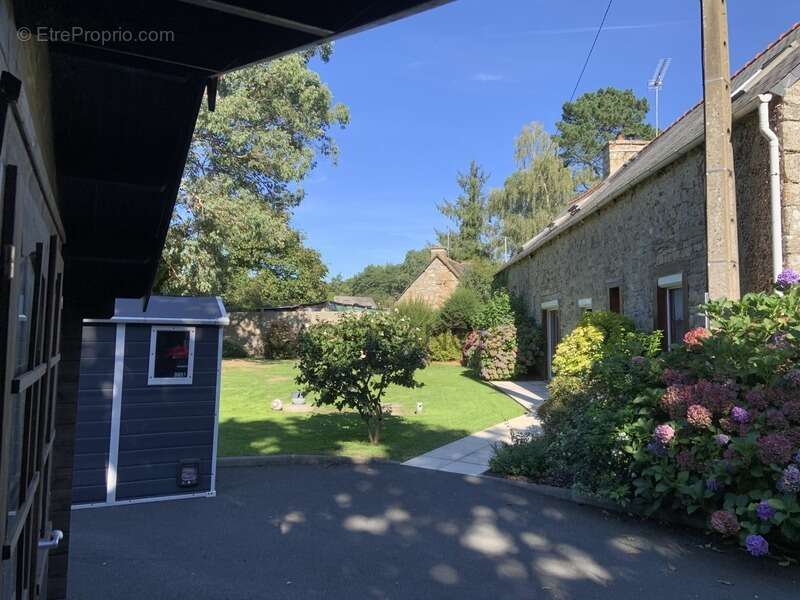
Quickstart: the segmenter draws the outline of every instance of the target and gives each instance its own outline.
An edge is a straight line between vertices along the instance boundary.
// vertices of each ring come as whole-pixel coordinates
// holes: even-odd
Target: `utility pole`
[[[708,273],[708,292],[711,300],[725,298],[735,300],[740,297],[738,242],[738,227],[734,179],[733,155],[731,141],[732,118],[726,0],[701,0],[705,141],[705,176]]]

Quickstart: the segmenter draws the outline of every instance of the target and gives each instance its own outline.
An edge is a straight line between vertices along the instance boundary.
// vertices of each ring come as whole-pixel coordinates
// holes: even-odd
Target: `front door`
[[[546,321],[547,343],[547,378],[551,379],[553,374],[552,371],[552,360],[555,354],[556,348],[560,340],[560,334],[559,311],[555,309],[545,311]]]
[[[20,132],[9,118],[0,156],[0,238],[2,265],[0,272],[0,391],[2,434],[0,441],[0,539],[2,546],[0,577],[0,599],[32,599],[45,597],[48,549],[57,544],[61,532],[52,531],[49,510],[50,487],[55,426],[54,411],[59,352],[62,264],[60,236],[44,201],[26,153],[21,152]]]

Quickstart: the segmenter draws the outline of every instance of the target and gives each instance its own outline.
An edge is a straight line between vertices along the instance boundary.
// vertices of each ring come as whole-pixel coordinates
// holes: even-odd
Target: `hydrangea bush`
[[[777,292],[749,294],[737,302],[713,302],[704,307],[711,324],[710,329],[696,328],[685,334],[684,343],[655,363],[660,380],[635,398],[636,416],[626,450],[633,458],[632,474],[636,501],[645,502],[648,510],[672,509],[707,515],[709,527],[721,535],[736,538],[754,557],[769,553],[770,542],[800,544],[800,345],[800,280],[794,272],[784,272],[776,284]]]

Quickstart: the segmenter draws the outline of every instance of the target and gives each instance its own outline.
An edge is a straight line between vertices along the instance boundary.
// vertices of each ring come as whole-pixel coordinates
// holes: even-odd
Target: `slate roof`
[[[610,176],[591,189],[576,198],[568,208],[557,216],[552,223],[523,245],[522,249],[500,268],[501,272],[530,255],[538,248],[580,222],[589,215],[704,142],[704,109],[702,100],[679,118],[626,164]],[[785,89],[800,79],[800,24],[799,22],[738,71],[731,80],[733,120],[738,119],[757,109],[759,103],[758,95],[769,92],[782,95]]]

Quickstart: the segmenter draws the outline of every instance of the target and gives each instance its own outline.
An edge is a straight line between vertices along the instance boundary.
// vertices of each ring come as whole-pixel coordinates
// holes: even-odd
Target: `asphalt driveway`
[[[218,497],[74,511],[70,558],[70,599],[327,599],[499,599],[545,598],[568,599],[755,598],[776,600],[798,598],[799,568],[782,568],[773,560],[754,560],[736,548],[710,545],[707,536],[625,518],[540,495],[495,480],[389,464],[322,466],[295,465],[221,469],[218,478]]]

